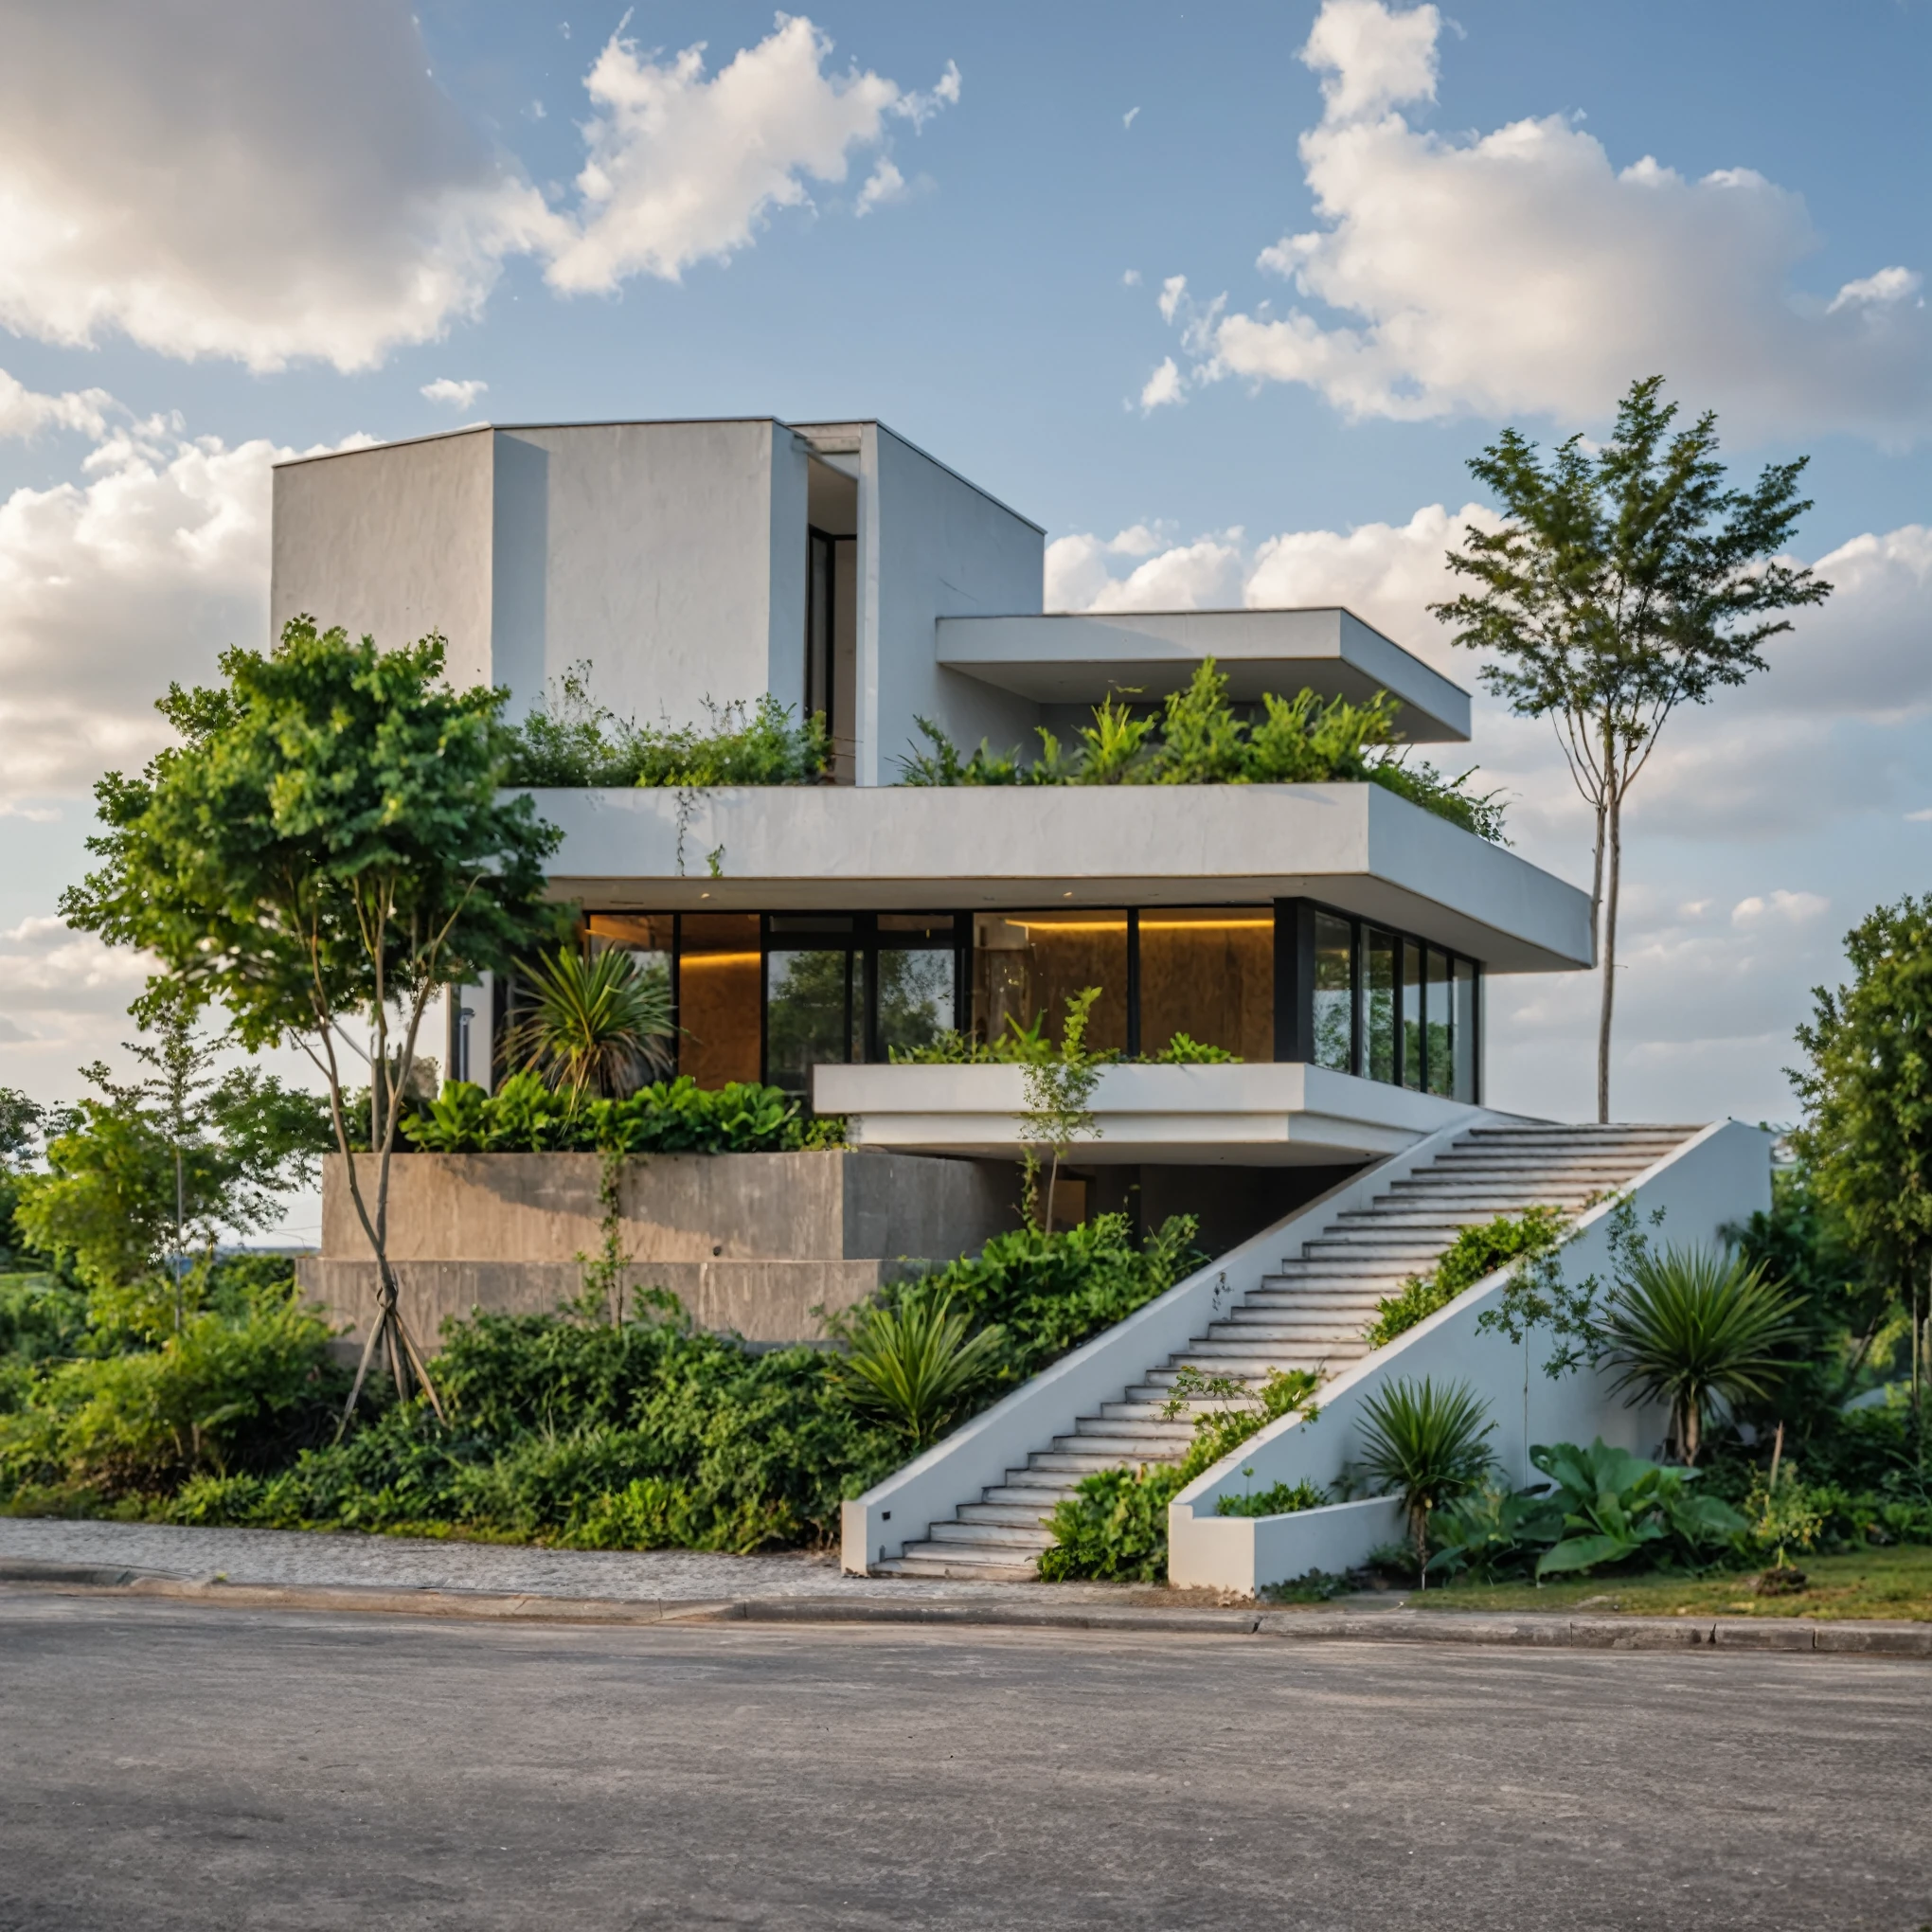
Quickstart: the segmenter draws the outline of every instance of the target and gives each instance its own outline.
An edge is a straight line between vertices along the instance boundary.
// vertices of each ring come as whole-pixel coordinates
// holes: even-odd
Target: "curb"
[[[253,1609],[373,1613],[467,1620],[635,1625],[738,1621],[770,1624],[1029,1629],[1178,1635],[1256,1636],[1301,1642],[1365,1641],[1551,1649],[1670,1650],[1932,1657],[1932,1622],[1533,1615],[1395,1610],[1371,1612],[1279,1611],[1258,1608],[1137,1608],[908,1599],[771,1598],[626,1600],[350,1585],[236,1584],[112,1566],[13,1560],[0,1563],[0,1584],[51,1594],[117,1596]]]

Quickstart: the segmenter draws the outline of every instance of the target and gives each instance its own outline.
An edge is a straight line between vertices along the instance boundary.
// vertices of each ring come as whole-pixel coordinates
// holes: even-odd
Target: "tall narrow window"
[[[1397,975],[1397,940],[1389,934],[1371,928],[1366,935],[1366,958],[1365,1071],[1369,1079],[1391,1082],[1397,1080],[1398,1057],[1396,995]]]
[[[836,539],[822,530],[813,529],[808,534],[808,587],[804,707],[807,714],[822,714],[829,729],[833,725],[836,672],[835,617],[836,602]]]
[[[842,949],[772,951],[768,957],[766,990],[766,1078],[771,1084],[809,1100],[813,1065],[844,1063],[853,1057],[853,954]]]
[[[1422,967],[1422,949],[1415,941],[1404,941],[1402,946],[1401,1011],[1402,1015],[1401,1067],[1400,1083],[1418,1090],[1423,1086],[1422,1070],[1423,1040],[1422,1024],[1423,977]]]
[[[1273,1051],[1274,915],[1270,906],[1141,910],[1138,917],[1141,1051],[1156,1057],[1180,1034],[1251,1061],[1267,1061]]]
[[[682,917],[678,978],[681,1030],[679,1070],[693,1076],[701,1087],[715,1088],[735,1081],[756,1082],[760,1078],[761,968],[760,923],[758,914],[689,914]]]
[[[1432,947],[1427,953],[1425,1016],[1425,1046],[1424,1056],[1427,1092],[1447,1097],[1454,1093],[1453,1020],[1451,998],[1451,964],[1447,956]]]
[[[1471,961],[1458,958],[1454,963],[1454,1099],[1475,1104],[1478,1099],[1478,1060],[1477,975]]]
[[[1319,911],[1314,917],[1315,969],[1314,975],[1313,1046],[1315,1064],[1349,1073],[1353,1067],[1354,988],[1353,929],[1350,921]]]
[[[981,915],[975,920],[975,1026],[989,1040],[997,1040],[1012,1028],[1038,1030],[1056,1043],[1061,1037],[1067,998],[1093,985],[1101,990],[1091,1012],[1085,1042],[1091,1048],[1125,1051],[1127,1034],[1127,918],[1124,910],[1082,910],[1078,911]]]

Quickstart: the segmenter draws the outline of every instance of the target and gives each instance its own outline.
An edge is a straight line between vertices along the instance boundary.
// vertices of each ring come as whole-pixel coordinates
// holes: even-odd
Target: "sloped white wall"
[[[1214,1508],[1221,1495],[1306,1480],[1333,1486],[1358,1451],[1358,1431],[1365,1398],[1399,1379],[1469,1382],[1486,1404],[1496,1428],[1490,1440],[1504,1477],[1517,1485],[1536,1478],[1527,1456],[1531,1443],[1603,1439],[1641,1454],[1655,1454],[1664,1434],[1664,1415],[1654,1407],[1632,1408],[1607,1387],[1610,1377],[1585,1369],[1553,1380],[1544,1372],[1551,1340],[1539,1332],[1521,1347],[1477,1327],[1482,1314],[1501,1300],[1510,1271],[1502,1270],[1325,1386],[1316,1419],[1284,1418],[1199,1477],[1170,1507],[1170,1579],[1175,1585],[1249,1591],[1319,1568],[1333,1572],[1362,1562],[1373,1547],[1394,1535],[1395,1509],[1349,1506],[1264,1518],[1220,1517]],[[1642,1229],[1655,1243],[1716,1243],[1721,1230],[1770,1207],[1770,1134],[1732,1120],[1712,1126],[1639,1177],[1630,1190]],[[1575,1237],[1564,1251],[1565,1278],[1574,1284],[1593,1273],[1606,1285],[1610,1278],[1608,1238],[1615,1203],[1605,1203],[1580,1219]],[[1654,1227],[1650,1216],[1661,1208],[1665,1218]]]

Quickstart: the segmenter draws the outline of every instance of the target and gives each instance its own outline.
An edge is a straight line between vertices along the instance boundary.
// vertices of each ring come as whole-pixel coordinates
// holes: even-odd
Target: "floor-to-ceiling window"
[[[1249,1062],[1291,1059],[1467,1101],[1479,1098],[1479,967],[1430,941],[1302,901],[1267,905],[1015,910],[988,913],[595,914],[586,921],[594,942],[625,947],[669,979],[676,1014],[675,1066],[707,1086],[758,1078],[809,1099],[813,1066],[913,1054],[955,1031],[990,1042],[1022,1031],[1059,1041],[1069,998],[1096,987],[1086,1038],[1090,1047],[1132,1058],[1159,1059],[1182,1037]]]

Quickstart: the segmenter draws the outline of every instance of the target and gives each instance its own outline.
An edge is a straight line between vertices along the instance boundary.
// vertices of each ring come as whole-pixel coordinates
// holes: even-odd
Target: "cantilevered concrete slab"
[[[1571,970],[1592,964],[1587,894],[1370,782],[1293,786],[921,788],[831,787],[535,792],[537,810],[565,834],[550,868],[552,894],[599,909],[719,911],[919,909],[940,911],[1250,903],[1304,896],[1440,943],[1500,973]]]
[[[1252,702],[1267,691],[1290,696],[1303,688],[1361,703],[1385,689],[1403,706],[1398,728],[1412,742],[1466,742],[1470,732],[1470,694],[1343,608],[1317,608],[1090,615],[942,617],[938,620],[938,662],[943,668],[1043,704],[1096,704],[1118,692],[1156,699],[1186,686],[1203,658],[1212,657],[1228,678],[1231,697]]]

